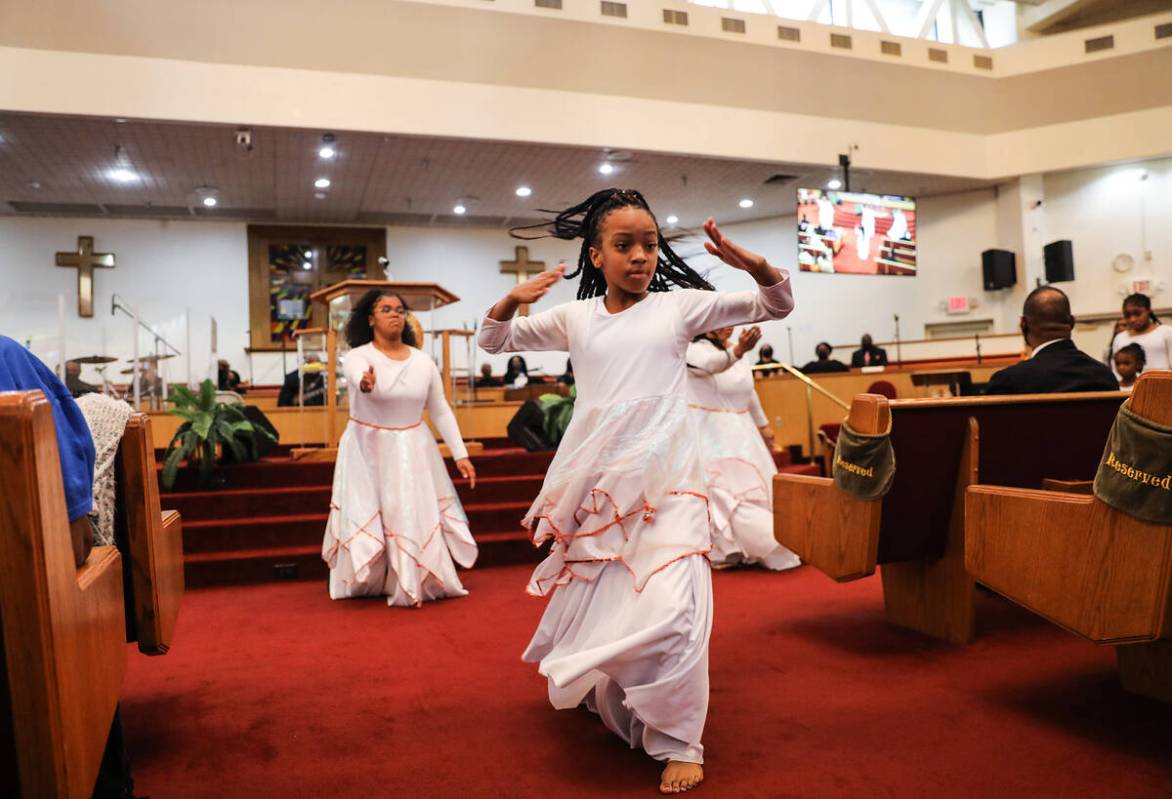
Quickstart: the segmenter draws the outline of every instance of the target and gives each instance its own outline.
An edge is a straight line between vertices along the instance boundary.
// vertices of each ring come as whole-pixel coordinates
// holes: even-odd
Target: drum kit
[[[142,393],[150,393],[154,383],[158,382],[158,362],[175,357],[175,354],[158,354],[143,356],[137,359],[127,359],[131,367],[120,370],[117,374],[124,375],[132,375],[137,371],[142,375],[145,382]],[[116,363],[119,359],[111,356],[103,355],[89,355],[70,359],[74,363],[95,366],[102,382],[102,392],[116,399],[126,399],[130,390],[125,394],[119,391],[107,377],[106,371],[109,364]]]

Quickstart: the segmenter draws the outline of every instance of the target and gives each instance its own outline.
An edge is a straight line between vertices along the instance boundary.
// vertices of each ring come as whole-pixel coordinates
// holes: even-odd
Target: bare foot
[[[704,775],[702,765],[695,763],[669,760],[667,765],[662,773],[659,789],[662,794],[672,794],[685,792],[699,785],[704,780]]]

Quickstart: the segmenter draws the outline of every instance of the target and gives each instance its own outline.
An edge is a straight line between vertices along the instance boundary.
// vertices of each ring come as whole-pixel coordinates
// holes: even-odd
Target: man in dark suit
[[[815,349],[817,360],[809,362],[801,367],[800,371],[807,375],[812,374],[843,372],[849,371],[849,366],[835,359],[831,359],[832,347],[828,342],[820,342]]]
[[[886,365],[888,363],[886,351],[882,348],[875,346],[871,334],[863,334],[860,349],[852,353],[851,362],[851,368]]]
[[[1118,384],[1109,367],[1077,349],[1070,337],[1075,321],[1071,313],[1068,297],[1054,286],[1042,286],[1030,292],[1024,304],[1020,327],[1027,343],[1033,350],[1029,359],[995,373],[987,385],[986,394],[1023,394],[1118,390]]]

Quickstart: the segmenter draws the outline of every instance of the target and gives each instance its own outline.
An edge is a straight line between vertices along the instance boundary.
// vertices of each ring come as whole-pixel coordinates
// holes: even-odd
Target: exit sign
[[[972,310],[971,305],[970,298],[961,296],[956,296],[947,298],[947,305],[946,309],[948,314],[961,314],[968,313]]]

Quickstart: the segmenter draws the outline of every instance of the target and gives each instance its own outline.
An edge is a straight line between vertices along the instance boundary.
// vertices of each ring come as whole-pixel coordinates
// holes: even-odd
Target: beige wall
[[[980,76],[958,68],[933,68],[717,38],[467,7],[383,0],[349,0],[328,9],[308,0],[103,2],[43,0],[0,5],[0,74],[27,76],[19,81],[0,81],[0,109],[313,127],[578,144],[809,163],[833,163],[846,145],[858,144],[857,164],[872,168],[989,178],[1166,154],[1172,104],[1172,46],[1038,72],[1022,68],[1006,77]],[[1080,34],[1044,40],[1039,46],[1080,45]],[[958,60],[974,52],[956,47]]]

